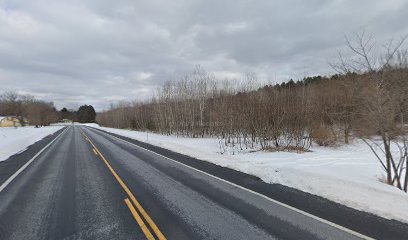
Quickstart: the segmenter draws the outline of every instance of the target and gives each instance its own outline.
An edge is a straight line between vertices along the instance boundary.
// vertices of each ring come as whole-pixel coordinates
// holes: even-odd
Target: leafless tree
[[[401,182],[402,172],[402,168],[406,168],[403,160],[397,161],[392,153],[391,144],[400,144],[401,136],[405,146],[405,132],[403,129],[405,125],[403,116],[406,115],[405,105],[407,100],[405,99],[407,79],[403,77],[396,77],[400,71],[406,72],[406,68],[400,65],[406,61],[403,57],[404,51],[400,51],[402,45],[406,39],[406,36],[397,41],[391,41],[385,45],[385,50],[378,54],[379,49],[377,49],[372,37],[367,37],[364,32],[360,34],[356,34],[353,40],[345,38],[349,48],[354,55],[348,66],[355,71],[365,73],[365,82],[366,86],[361,100],[362,106],[359,112],[360,116],[359,121],[361,125],[359,133],[362,138],[369,146],[374,153],[386,173],[386,180],[388,184],[395,185],[400,189],[406,189],[406,184]],[[370,138],[377,133],[381,136],[381,145]],[[405,156],[406,149],[402,146],[401,151],[401,156]],[[398,117],[400,121],[395,121]]]

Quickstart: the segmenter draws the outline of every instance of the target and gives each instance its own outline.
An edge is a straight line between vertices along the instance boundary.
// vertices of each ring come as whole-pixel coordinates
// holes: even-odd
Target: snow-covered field
[[[213,138],[196,139],[171,136],[165,136],[157,134],[142,132],[100,127],[95,124],[88,124],[103,130],[149,143],[226,167],[257,176],[267,183],[278,183],[305,191],[360,210],[376,214],[390,219],[394,219],[408,223],[408,194],[381,182],[384,177],[380,165],[371,151],[362,141],[356,141],[351,145],[334,148],[313,147],[311,152],[304,153],[272,152],[248,152],[232,155],[219,153],[219,143],[217,139]]]
[[[29,126],[30,127],[18,127],[20,128],[8,127],[0,128],[0,161],[4,161],[10,156],[25,150],[29,146],[40,140],[48,135],[52,134],[62,128],[64,126],[52,126],[37,128]]]

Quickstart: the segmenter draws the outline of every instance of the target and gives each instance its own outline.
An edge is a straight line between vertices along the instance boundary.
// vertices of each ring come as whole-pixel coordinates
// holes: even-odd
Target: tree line
[[[43,126],[47,126],[53,123],[56,123],[63,119],[68,119],[72,121],[85,123],[90,122],[95,122],[96,113],[94,109],[91,105],[82,105],[77,111],[64,108],[59,111],[55,107],[53,102],[49,102],[37,99],[29,95],[23,95],[12,92],[7,92],[0,95],[0,116],[12,116],[18,118],[22,126],[26,124],[33,125],[38,127]]]
[[[292,80],[280,84],[260,86],[254,73],[245,74],[244,81],[218,80],[210,73],[199,67],[177,79],[168,81],[159,87],[151,100],[144,102],[124,102],[116,104],[108,110],[98,114],[97,121],[103,126],[153,131],[161,134],[194,137],[217,137],[220,141],[220,152],[258,148],[271,151],[307,151],[312,143],[327,146],[347,144],[355,137],[363,139],[371,149],[386,173],[386,182],[407,192],[408,143],[405,138],[407,127],[405,123],[408,116],[408,51],[401,48],[405,38],[389,43],[383,52],[374,52],[374,41],[363,34],[357,34],[351,39],[346,39],[350,53],[346,56],[340,52],[337,61],[330,64],[338,73],[329,77],[322,76],[308,77],[296,82]],[[393,155],[391,147],[395,143],[400,150],[400,156]]]
[[[57,111],[52,102],[48,102],[36,99],[34,97],[26,95],[21,95],[14,92],[6,92],[0,96],[0,116],[12,116],[18,118],[23,127],[28,121],[31,125],[40,126],[45,126],[58,121],[59,116]]]
[[[148,130],[168,135],[195,137],[217,136],[232,144],[238,144],[243,148],[251,147],[256,143],[264,149],[270,148],[279,149],[293,148],[300,150],[308,149],[312,141],[325,146],[332,145],[342,142],[347,144],[353,134],[368,135],[377,133],[379,126],[375,124],[374,120],[389,121],[389,125],[397,126],[396,118],[399,113],[402,122],[407,118],[408,86],[404,84],[408,75],[407,68],[390,67],[385,73],[389,82],[387,87],[390,95],[395,96],[394,102],[388,102],[387,111],[378,111],[379,116],[370,116],[377,112],[367,108],[381,107],[384,103],[378,103],[378,94],[371,80],[377,72],[368,72],[363,74],[349,73],[343,75],[337,74],[330,77],[309,77],[297,82],[291,81],[280,84],[264,86],[252,91],[244,91],[243,85],[234,85],[233,81],[219,81],[200,68],[176,81],[167,81],[162,87],[158,89],[155,97],[151,101],[145,102],[123,102],[115,105],[109,110],[98,114],[97,120],[101,125],[118,128],[127,128],[139,130]],[[249,81],[256,83],[255,75],[250,74]],[[257,87],[249,85],[249,89]],[[381,120],[386,117],[390,119]]]

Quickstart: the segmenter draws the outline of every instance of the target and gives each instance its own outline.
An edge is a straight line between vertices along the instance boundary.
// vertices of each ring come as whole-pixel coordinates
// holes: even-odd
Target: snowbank
[[[4,161],[10,156],[23,151],[27,149],[27,147],[31,145],[45,137],[57,131],[63,127],[61,126],[50,126],[48,127],[43,127],[39,128],[31,127],[18,127],[20,128],[8,127],[0,128],[0,161]]]
[[[100,128],[100,125],[96,123],[79,123],[75,122],[74,124],[79,125],[87,126],[91,127]]]
[[[91,126],[107,131],[162,147],[222,166],[260,177],[264,181],[268,183],[278,183],[313,194],[318,195],[339,203],[367,212],[373,213],[389,219],[394,219],[408,223],[408,194],[381,182],[384,177],[380,165],[371,151],[362,141],[356,141],[351,145],[334,148],[313,147],[311,152],[302,153],[274,152],[246,152],[234,155],[227,154],[221,155],[218,140],[214,138],[193,139],[142,132],[101,127],[95,124]]]

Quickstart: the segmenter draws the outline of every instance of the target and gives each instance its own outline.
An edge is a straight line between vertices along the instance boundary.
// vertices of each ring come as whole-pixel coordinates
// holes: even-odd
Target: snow
[[[37,128],[30,126],[26,127],[21,127],[17,128],[11,127],[6,127],[0,128],[0,161],[3,161],[7,159],[11,156],[15,154],[23,151],[27,149],[27,147],[31,145],[45,137],[57,131],[63,127],[61,126],[53,126]]]
[[[74,124],[79,124],[80,125],[87,126],[91,127],[100,128],[100,125],[96,123],[79,123],[75,122]]]
[[[375,214],[389,219],[393,219],[408,223],[408,194],[380,181],[385,178],[379,163],[369,148],[361,141],[356,140],[353,144],[334,148],[320,147],[312,147],[312,152],[300,153],[278,152],[266,152],[262,151],[252,152],[242,152],[238,154],[220,154],[219,140],[215,138],[188,138],[172,136],[165,136],[158,134],[127,130],[100,127],[96,124],[87,124],[87,125],[134,139],[142,141],[219,165],[257,176],[267,183],[278,183],[329,199],[356,209]]]

